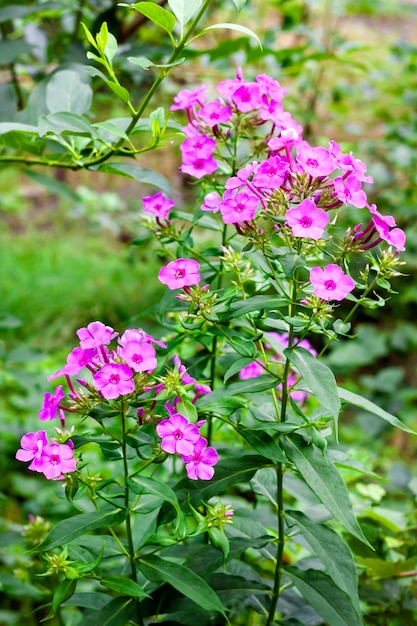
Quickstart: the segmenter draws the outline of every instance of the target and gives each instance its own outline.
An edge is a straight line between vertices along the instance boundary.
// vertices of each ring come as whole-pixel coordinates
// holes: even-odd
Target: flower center
[[[305,228],[309,228],[312,224],[312,220],[306,217],[304,217],[301,222],[301,226],[303,226]]]
[[[336,284],[333,280],[329,280],[325,282],[324,285],[327,290],[333,290],[336,288]]]
[[[183,278],[185,275],[185,270],[181,269],[178,269],[175,274],[175,278]]]
[[[113,374],[110,378],[109,382],[112,384],[118,384],[120,380],[120,378],[117,374]]]
[[[317,160],[313,159],[309,159],[308,158],[307,163],[310,167],[316,168],[318,167],[318,163]]]

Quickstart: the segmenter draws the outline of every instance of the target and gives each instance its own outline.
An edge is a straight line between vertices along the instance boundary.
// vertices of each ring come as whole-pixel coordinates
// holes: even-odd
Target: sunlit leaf
[[[130,7],[142,14],[170,34],[172,33],[176,23],[175,16],[161,6],[152,2],[142,1],[143,2],[138,2]]]
[[[200,8],[202,4],[202,0],[168,0],[168,4],[181,26],[182,27],[187,24]]]
[[[261,41],[257,35],[250,29],[244,26],[238,24],[228,23],[221,23],[219,24],[215,24],[205,28],[199,34],[199,36],[211,30],[216,29],[228,29],[240,32],[256,40],[260,48],[262,49],[262,45]]]

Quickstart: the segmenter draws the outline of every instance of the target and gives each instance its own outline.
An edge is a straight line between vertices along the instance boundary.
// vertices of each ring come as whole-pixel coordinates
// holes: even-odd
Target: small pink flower
[[[304,237],[316,240],[320,239],[329,221],[328,214],[323,210],[317,207],[313,200],[305,199],[296,207],[288,210],[286,214],[287,220],[287,225],[290,226],[295,237]]]
[[[175,367],[180,375],[181,375],[181,383],[185,385],[188,384],[192,384],[196,382],[196,379],[191,376],[188,374],[186,366],[182,363],[180,358],[178,355],[174,355],[173,360]]]
[[[180,455],[192,455],[194,450],[194,445],[200,438],[200,433],[197,426],[188,422],[187,418],[177,413],[172,415],[167,419],[163,420],[157,425],[156,429],[158,436],[162,439],[161,448],[166,452],[172,454],[176,453]]]
[[[42,471],[40,468],[40,460],[44,447],[48,445],[48,443],[46,431],[40,429],[40,431],[28,433],[21,438],[21,448],[16,453],[16,459],[23,462],[32,461],[28,468],[33,471]]]
[[[197,156],[204,159],[207,159],[211,157],[216,147],[216,141],[204,134],[200,134],[195,136],[188,138],[181,144],[180,148],[183,156],[183,161],[185,155]]]
[[[144,343],[140,343],[136,341],[128,341],[120,351],[121,356],[132,369],[137,372],[150,372],[154,371],[157,365],[156,355],[156,351],[150,344]]]
[[[222,202],[220,195],[215,191],[214,191],[207,194],[204,198],[204,202],[201,206],[201,211],[210,211],[216,214],[220,210],[221,200]]]
[[[297,154],[297,160],[301,165],[303,167],[304,171],[314,177],[322,176],[326,176],[332,173],[335,169],[336,165],[333,157],[327,149],[323,147],[312,147],[306,142],[299,147]]]
[[[343,272],[342,268],[335,264],[330,264],[323,268],[319,267],[312,268],[310,272],[310,280],[314,287],[314,294],[326,301],[333,300],[340,301],[344,299],[346,295],[354,289],[355,283],[351,277]]]
[[[42,471],[47,479],[51,479],[60,478],[64,474],[72,472],[76,469],[76,459],[74,459],[73,449],[70,445],[62,444],[52,443],[43,447],[42,455],[39,461],[39,468],[37,471]]]
[[[255,187],[270,189],[274,189],[281,186],[286,177],[288,168],[288,162],[280,156],[273,156],[261,163],[254,174],[252,181]]]
[[[134,341],[142,344],[145,343],[151,344],[153,343],[159,347],[167,349],[167,346],[164,342],[157,340],[152,336],[148,334],[141,330],[132,328],[126,330],[118,340],[119,346],[124,346],[127,342]]]
[[[203,101],[205,96],[205,92],[207,89],[207,85],[203,85],[195,90],[191,90],[185,89],[180,91],[174,98],[174,104],[170,108],[171,111],[180,110],[184,110],[192,108],[197,105],[201,105]]]
[[[95,386],[105,399],[115,399],[122,395],[126,395],[133,392],[135,387],[132,370],[128,365],[117,363],[106,363],[93,377]]]
[[[96,349],[91,348],[89,349],[83,349],[79,347],[75,347],[69,354],[67,358],[67,362],[61,370],[59,370],[54,374],[49,376],[47,380],[53,380],[64,375],[76,375],[86,366],[87,366],[92,362],[93,358],[96,354]]]
[[[218,167],[217,161],[212,157],[201,157],[199,156],[188,153],[183,155],[183,162],[179,169],[184,173],[194,177],[200,179],[215,172]]]
[[[186,465],[186,469],[188,477],[193,480],[201,479],[202,480],[210,480],[214,474],[213,466],[218,463],[218,452],[212,447],[206,447],[208,442],[204,437],[200,437],[198,441],[195,443],[193,453],[186,455],[182,455],[182,459]]]
[[[351,174],[346,179],[337,176],[334,180],[334,188],[336,195],[340,201],[346,204],[351,204],[358,208],[364,208],[367,204],[367,197],[361,186],[361,181],[355,175]]]
[[[256,214],[256,210],[259,204],[259,200],[256,196],[250,195],[242,192],[237,194],[233,197],[227,199],[223,201],[220,207],[223,221],[226,224],[243,222],[252,220]]]
[[[239,378],[243,380],[254,378],[259,376],[266,372],[259,362],[255,361],[242,368],[239,374]]]
[[[202,109],[198,112],[199,117],[210,127],[213,127],[220,123],[227,123],[230,119],[232,115],[232,109],[218,101],[213,101],[204,105]]]
[[[63,386],[59,384],[56,388],[53,395],[47,392],[44,395],[44,399],[41,410],[38,413],[40,421],[51,420],[56,418],[61,400],[65,397],[63,390]]]
[[[200,281],[200,276],[199,272],[200,266],[196,260],[179,258],[175,261],[170,262],[159,271],[158,277],[160,281],[168,286],[168,288],[173,290],[188,286],[197,285]]]
[[[158,193],[151,196],[147,196],[142,199],[144,210],[147,213],[155,215],[158,219],[167,219],[170,211],[175,205],[174,201],[168,198],[162,193]]]
[[[238,88],[233,91],[232,98],[233,102],[238,110],[244,113],[256,109],[258,109],[261,104],[261,94],[259,86],[255,83],[243,83]]]
[[[87,327],[82,328],[77,331],[77,334],[80,340],[80,345],[82,349],[96,348],[101,346],[110,344],[111,340],[119,334],[113,330],[113,328],[106,326],[100,321],[90,322]]]

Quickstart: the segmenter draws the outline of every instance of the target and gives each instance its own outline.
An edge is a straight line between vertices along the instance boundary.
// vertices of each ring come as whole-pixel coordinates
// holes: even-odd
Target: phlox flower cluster
[[[284,240],[290,248],[298,250],[300,242],[307,247],[316,241],[331,242],[338,212],[344,206],[350,211],[366,209],[369,221],[355,227],[345,251],[361,252],[384,242],[399,252],[405,249],[405,234],[396,224],[393,216],[382,216],[374,205],[369,204],[365,186],[373,182],[364,163],[349,153],[345,153],[335,141],[330,141],[326,147],[310,145],[302,136],[302,128],[283,107],[283,99],[286,92],[276,80],[265,74],[257,75],[254,81],[245,80],[240,69],[235,78],[221,81],[217,86],[218,97],[208,100],[208,87],[179,91],[170,110],[186,112],[188,123],[184,128],[186,138],[181,146],[182,160],[181,171],[198,179],[205,177],[205,189],[209,188],[200,210],[217,214],[224,224],[233,224],[238,233],[256,242],[264,234],[271,242],[277,237]],[[341,267],[337,271],[332,263],[325,268],[313,268],[311,279],[314,294],[324,300],[341,300],[354,288],[354,284]],[[236,170],[229,170],[234,147],[246,141],[246,147],[235,153],[248,155],[239,161]],[[223,193],[218,185],[223,180]],[[257,160],[253,160],[253,154],[259,155]]]
[[[179,387],[188,385],[194,388],[193,404],[201,395],[210,393],[210,387],[200,384],[189,374],[178,356],[174,355],[174,370],[165,377],[165,382],[156,382],[151,377],[157,366],[157,347],[165,349],[166,345],[141,330],[128,328],[121,336],[110,327],[99,321],[95,321],[78,330],[79,345],[71,351],[64,366],[48,378],[49,381],[64,376],[70,391],[66,397],[63,385],[58,385],[53,393],[46,392],[39,414],[40,421],[54,420],[59,417],[61,429],[56,431],[66,439],[66,443],[54,441],[48,442],[46,430],[28,433],[22,437],[21,446],[16,455],[17,460],[30,461],[29,470],[43,472],[48,479],[62,479],[65,474],[75,471],[77,462],[74,458],[74,449],[65,427],[66,414],[78,413],[86,416],[93,407],[104,402],[112,403],[122,398],[137,401],[143,393],[151,391],[157,396],[164,390],[168,393],[178,392]],[[162,450],[179,454],[186,464],[186,468],[190,478],[210,479],[215,471],[211,468],[217,461],[217,451],[208,447],[197,426],[190,424],[185,427],[186,418],[177,414],[168,403],[169,412],[177,415],[158,423],[157,430],[162,439]],[[71,377],[79,375],[84,370],[88,370],[88,381],[83,378],[75,378],[80,387],[76,390]],[[169,425],[176,420],[172,437],[178,444],[174,447],[170,446]],[[144,408],[135,409],[138,421],[143,418]],[[117,345],[112,348],[110,344],[117,337]],[[181,399],[175,396],[174,405]],[[152,415],[148,414],[148,421],[152,421]],[[185,440],[181,445],[182,434]],[[197,263],[192,260],[185,263]]]
[[[291,369],[289,373],[288,380],[289,395],[297,402],[304,403],[310,394],[303,390],[295,388],[300,377],[296,371]],[[262,361],[259,359],[243,367],[239,374],[240,380],[245,380],[258,377],[265,373],[265,368]],[[289,343],[289,337],[288,333],[280,333],[273,331],[268,334],[270,338],[284,349],[288,347]],[[269,344],[265,344],[268,354],[269,361],[279,363],[282,359],[280,354]],[[306,338],[298,341],[297,346],[305,349],[315,356],[317,356],[317,352]],[[282,384],[278,384],[278,390],[282,389]]]

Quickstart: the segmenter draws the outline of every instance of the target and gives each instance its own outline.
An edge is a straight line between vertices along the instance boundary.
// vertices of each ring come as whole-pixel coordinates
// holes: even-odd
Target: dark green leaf
[[[224,375],[224,384],[232,377],[237,373],[238,373],[246,366],[252,363],[254,359],[246,357],[244,357],[234,361],[230,367],[227,370]]]
[[[122,175],[146,184],[158,187],[168,195],[172,194],[171,186],[167,179],[162,175],[155,171],[147,168],[142,168],[134,163],[116,162],[110,162],[108,163],[104,163],[98,167],[99,171]]]
[[[73,579],[73,580],[64,579],[58,586],[55,591],[53,596],[52,605],[52,609],[55,614],[59,607],[59,606],[73,595],[76,589],[77,581]]]
[[[259,295],[237,302],[232,302],[229,308],[224,312],[222,312],[222,319],[227,320],[233,319],[255,311],[275,311],[287,305],[286,301],[281,299],[276,296]],[[220,311],[222,305],[218,305]],[[213,310],[217,311],[216,305]]]
[[[363,619],[357,613],[348,594],[337,586],[327,574],[319,570],[307,569],[309,570],[301,570],[296,567],[289,566],[283,569],[301,594],[323,619],[326,623],[332,626],[363,626]]]
[[[62,197],[68,198],[75,202],[80,201],[80,196],[72,190],[70,186],[58,180],[54,177],[43,174],[32,170],[26,169],[25,172],[26,175],[33,180],[38,184],[44,186],[50,193],[58,195]]]
[[[143,476],[139,474],[129,479],[129,485],[133,492],[139,494],[145,493],[159,497],[162,500],[170,503],[175,509],[179,517],[181,515],[181,511],[176,494],[169,486],[164,483],[162,483],[153,478]]]
[[[155,555],[148,555],[138,560],[138,567],[147,578],[153,582],[164,582],[168,583],[187,597],[203,608],[209,611],[211,610],[218,611],[224,614],[224,606],[216,594],[206,582],[202,578],[180,563],[169,561]]]
[[[274,388],[277,384],[277,380],[274,376],[268,375],[263,375],[255,379],[248,379],[233,383],[229,385],[220,387],[208,394],[199,398],[196,403],[197,408],[201,409],[205,409],[212,406],[215,407],[215,403],[224,396],[231,396],[240,394],[257,393]]]
[[[286,463],[287,460],[282,451],[271,436],[267,433],[261,430],[257,430],[246,428],[240,425],[235,425],[235,428],[239,433],[249,444],[256,452],[277,463]]]
[[[22,39],[6,40],[4,39],[0,41],[0,66],[5,66],[14,63],[18,57],[31,51],[32,47]]]
[[[366,545],[370,545],[363,533],[354,515],[346,486],[339,472],[330,460],[315,445],[308,445],[299,435],[287,436],[283,441],[283,446],[288,458],[296,467],[304,480],[317,497],[339,522],[353,535]]]
[[[123,576],[106,576],[99,581],[104,586],[118,593],[128,596],[140,598],[145,597],[149,597],[138,583],[130,579]]]
[[[91,613],[82,619],[82,626],[97,626],[98,624],[101,626],[126,626],[134,613],[135,601],[133,598],[117,597],[107,604],[98,610]]]
[[[364,409],[388,422],[392,425],[404,431],[415,435],[417,433],[409,428],[399,420],[399,419],[378,406],[369,400],[357,394],[343,388],[338,388],[339,397],[346,402]]]
[[[64,545],[77,537],[92,530],[114,526],[120,524],[126,519],[127,511],[123,509],[106,509],[108,510],[80,514],[60,521],[51,529],[46,537],[40,545],[36,547],[36,551],[44,551],[51,550],[56,547]]]

